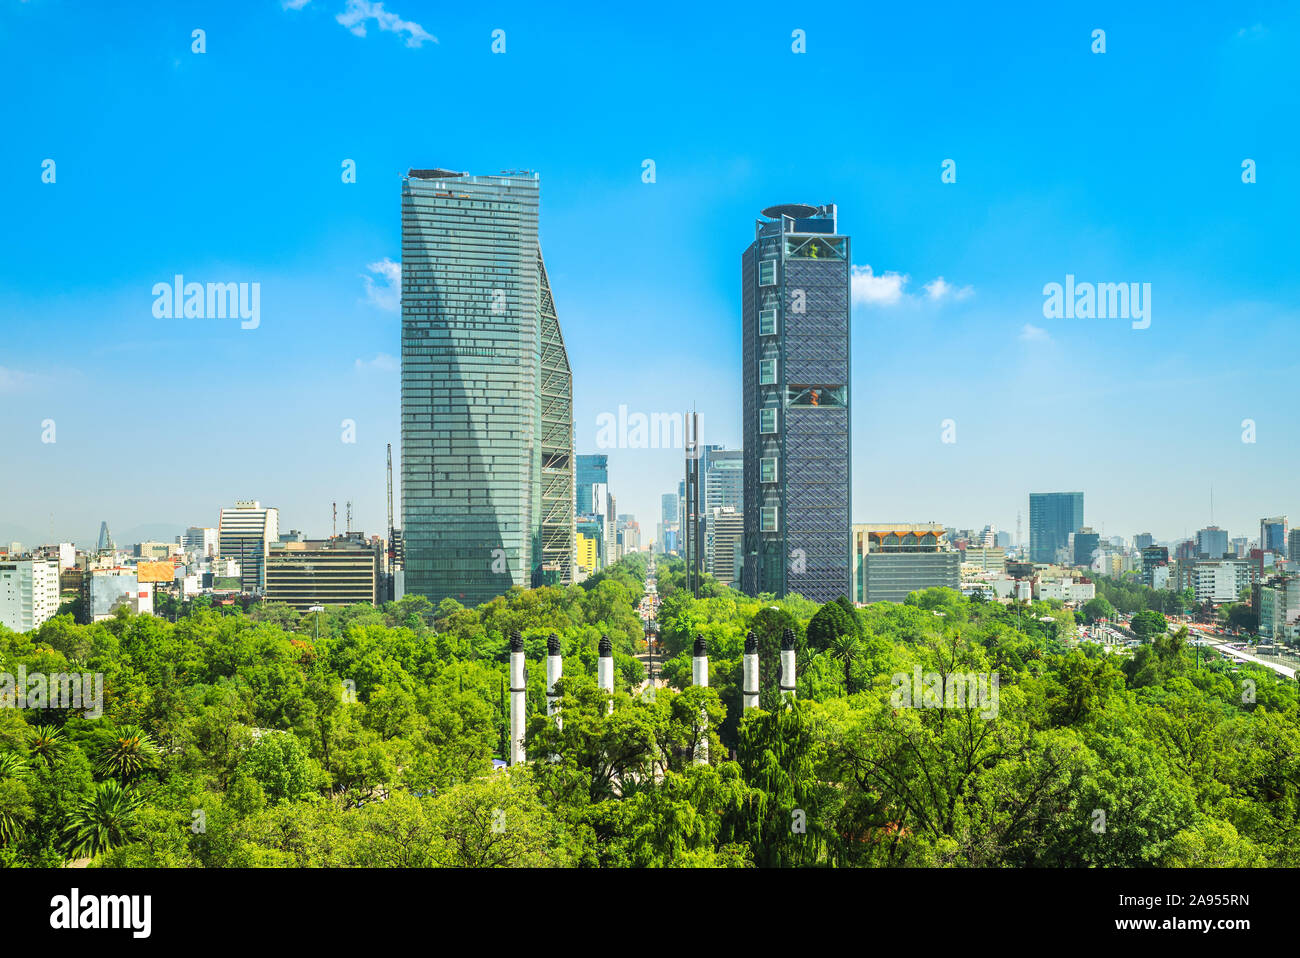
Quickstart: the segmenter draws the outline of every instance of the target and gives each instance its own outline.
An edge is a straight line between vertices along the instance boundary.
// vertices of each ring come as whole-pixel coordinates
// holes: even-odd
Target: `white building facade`
[[[0,624],[13,631],[21,633],[30,631],[38,627],[57,613],[60,601],[59,560],[28,559],[0,562]]]

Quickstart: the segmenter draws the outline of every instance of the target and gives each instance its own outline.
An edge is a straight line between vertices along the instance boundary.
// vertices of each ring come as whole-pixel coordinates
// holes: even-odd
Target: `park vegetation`
[[[103,673],[103,717],[62,709],[0,709],[0,861],[10,866],[181,867],[471,867],[1300,866],[1300,710],[1295,683],[1264,670],[1189,651],[1185,632],[1156,628],[1132,656],[1074,643],[1074,613],[1041,603],[1008,606],[938,588],[860,609],[843,600],[819,605],[798,596],[749,598],[708,579],[698,600],[684,590],[681,563],[659,559],[659,670],[670,686],[646,694],[642,626],[635,609],[645,589],[647,557],[638,553],[578,586],[517,590],[474,609],[410,596],[380,608],[353,605],[302,616],[284,606],[175,607],[168,617],[127,614],[89,626],[60,615],[27,635],[0,630],[0,669],[8,673]],[[896,675],[997,675],[998,707],[898,707]],[[509,637],[522,634],[528,661],[528,763],[504,770]],[[561,728],[546,716],[544,650],[549,635],[560,637],[564,658]],[[761,706],[741,716],[741,657],[748,631],[759,640]],[[778,651],[786,629],[793,634],[799,665],[794,703],[778,696]],[[613,701],[594,681],[601,635],[615,645],[616,677]],[[690,647],[700,634],[710,643],[710,687],[691,686]]]

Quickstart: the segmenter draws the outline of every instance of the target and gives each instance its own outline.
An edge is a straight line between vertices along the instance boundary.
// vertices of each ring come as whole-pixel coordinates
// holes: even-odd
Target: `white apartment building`
[[[28,632],[38,627],[57,613],[60,601],[59,566],[58,560],[26,559],[27,560],[0,561],[0,625],[19,633]]]
[[[1096,593],[1095,584],[1089,581],[1076,580],[1067,576],[1057,580],[1034,579],[1034,598],[1040,601],[1057,600],[1067,603],[1082,604],[1094,598]]]
[[[998,575],[989,579],[988,584],[992,589],[997,599],[1029,602],[1032,598],[1032,585],[1029,579],[1017,579],[1004,575]]]
[[[1238,569],[1238,563],[1230,561],[1219,562],[1199,562],[1192,568],[1192,586],[1197,603],[1210,602],[1216,604],[1237,601],[1243,571]],[[1245,579],[1249,583],[1249,570],[1245,569]]]

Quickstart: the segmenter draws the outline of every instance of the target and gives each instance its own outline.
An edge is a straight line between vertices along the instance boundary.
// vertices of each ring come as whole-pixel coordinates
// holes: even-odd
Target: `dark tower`
[[[749,595],[798,593],[821,603],[851,594],[850,567],[851,440],[850,423],[850,238],[837,232],[837,206],[790,204],[766,208],[755,225],[755,240],[742,256],[743,316],[744,553],[743,588]]]

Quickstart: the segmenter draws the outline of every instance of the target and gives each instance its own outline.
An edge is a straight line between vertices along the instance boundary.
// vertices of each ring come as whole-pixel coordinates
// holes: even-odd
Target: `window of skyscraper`
[[[789,406],[808,407],[842,407],[846,405],[845,392],[843,386],[819,386],[789,386],[787,392],[787,401]]]

